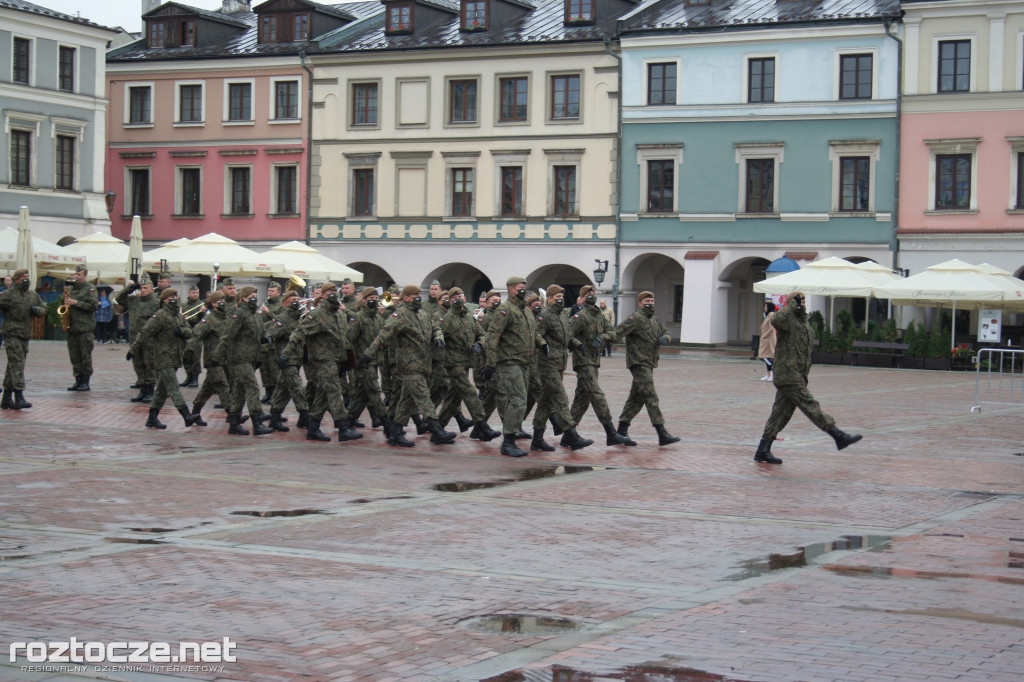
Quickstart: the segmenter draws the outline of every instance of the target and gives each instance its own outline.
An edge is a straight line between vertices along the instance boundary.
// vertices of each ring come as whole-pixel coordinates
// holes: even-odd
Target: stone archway
[[[625,265],[620,282],[620,290],[621,294],[617,319],[621,319],[635,311],[637,307],[636,296],[640,291],[651,291],[655,297],[655,307],[658,316],[666,326],[673,330],[673,336],[679,338],[678,332],[683,318],[683,304],[685,269],[677,260],[660,253],[644,253],[634,257]]]
[[[565,289],[565,304],[567,308],[576,303],[581,288],[585,285],[594,283],[590,275],[570,265],[556,263],[543,266],[535,270],[526,277],[528,290],[536,291],[540,288],[546,289],[552,284],[557,284]]]
[[[347,265],[363,274],[362,286],[369,286],[382,287],[386,289],[391,285],[397,283],[387,271],[375,264],[367,262],[354,262]]]
[[[744,346],[749,344],[752,337],[759,334],[760,324],[763,318],[763,303],[766,295],[753,292],[753,284],[765,279],[765,270],[771,262],[768,258],[756,256],[739,258],[724,268],[718,278],[720,282],[729,282],[728,293],[727,338],[729,343]]]
[[[471,304],[476,303],[480,294],[493,288],[491,281],[480,269],[467,263],[456,262],[442,265],[430,272],[420,285],[424,290],[428,289],[431,282],[436,279],[441,285],[446,290],[456,286],[464,291],[467,301]]]

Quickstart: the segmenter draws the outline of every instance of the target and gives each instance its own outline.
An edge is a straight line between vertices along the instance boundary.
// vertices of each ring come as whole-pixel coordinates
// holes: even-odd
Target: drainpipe
[[[897,36],[889,32],[893,22],[891,18],[886,18],[884,22],[886,36],[894,40],[897,44],[898,51],[896,108],[897,124],[895,135],[895,166],[893,210],[894,218],[894,269],[899,270],[899,259],[900,251],[897,233],[899,225],[900,174],[900,166],[902,111],[902,91],[903,41]],[[890,300],[889,317],[892,317],[892,304]]]
[[[301,67],[307,72],[307,121],[306,142],[307,146],[306,155],[305,208],[305,217],[304,240],[306,244],[310,245],[310,231],[311,219],[310,215],[311,201],[312,138],[313,73],[306,65],[306,52],[302,49],[299,54]]]
[[[621,231],[621,211],[622,171],[623,157],[622,142],[623,86],[622,59],[620,55],[612,51],[610,47],[610,39],[606,36],[603,41],[606,53],[616,59],[618,68],[618,87],[616,144],[617,148],[616,161],[616,182],[614,215],[615,225],[614,252],[613,313],[617,321],[619,318],[620,267]],[[619,33],[617,24],[616,35]]]

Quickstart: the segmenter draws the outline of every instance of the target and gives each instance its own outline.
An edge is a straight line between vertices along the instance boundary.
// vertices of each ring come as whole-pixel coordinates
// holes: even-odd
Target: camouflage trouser
[[[664,419],[660,409],[659,399],[654,385],[652,368],[637,365],[629,368],[633,376],[633,379],[629,394],[623,408],[619,421],[629,424],[642,408],[646,407],[652,425],[658,426],[664,424]]]
[[[187,347],[183,355],[183,366],[187,374],[198,378],[202,370],[202,347],[200,344],[197,348]]]
[[[443,424],[450,420],[459,411],[463,402],[470,414],[470,418],[475,422],[485,421],[485,417],[482,405],[477,395],[477,391],[469,381],[468,372],[468,366],[452,366],[447,368],[448,387],[448,393],[439,412],[439,421]]]
[[[256,382],[255,371],[251,362],[233,362],[225,368],[226,375],[230,389],[230,403],[224,403],[230,416],[241,416],[242,409],[247,405],[251,416],[261,413],[259,389]]]
[[[178,408],[185,407],[186,403],[179,389],[176,374],[176,369],[168,367],[154,370],[156,377],[156,386],[152,400],[148,408],[158,410],[162,408],[167,398],[170,397],[175,407]]]
[[[92,356],[94,337],[93,330],[84,332],[68,332],[67,337],[67,346],[74,377],[89,377],[93,374]]]
[[[524,421],[539,400],[541,387],[539,375],[539,368],[536,362],[532,362],[529,367],[527,390],[527,401],[524,416]]]
[[[503,361],[495,369],[495,374],[492,386],[497,396],[497,404],[498,412],[502,422],[503,435],[518,434],[521,430],[526,411],[527,389],[529,378],[529,366],[509,361]]]
[[[306,378],[305,395],[307,405],[312,405],[315,399],[318,381],[317,380],[317,375],[313,366],[308,363],[304,363],[303,368],[304,374]]]
[[[298,367],[293,365],[289,365],[283,369],[279,369],[275,391],[272,397],[271,410],[282,411],[290,399],[294,402],[296,409],[300,411],[307,411],[309,407]]]
[[[2,387],[6,390],[18,390],[22,392],[25,388],[24,371],[28,347],[28,340],[8,335],[4,337],[4,345],[7,355],[7,366]]]
[[[391,399],[394,407],[393,420],[400,425],[405,426],[413,414],[418,414],[424,419],[436,419],[436,414],[433,403],[431,402],[427,380],[424,374],[396,374],[400,381],[400,386],[396,396]]]
[[[194,411],[200,411],[214,393],[218,395],[220,402],[225,406],[231,406],[231,398],[229,386],[226,377],[224,368],[220,366],[206,367],[206,376],[193,402]]]
[[[561,371],[545,368],[538,368],[539,395],[533,420],[533,428],[539,430],[544,429],[550,416],[554,414],[562,429],[573,428],[576,424],[570,413]]]
[[[260,372],[261,382],[264,388],[276,386],[278,382],[278,376],[279,372],[276,363],[278,353],[276,349],[263,350],[262,357],[262,362],[260,368]]]
[[[445,400],[448,394],[449,386],[448,374],[442,362],[435,360],[432,363],[432,371],[430,379],[430,397],[435,406],[440,406]]]
[[[348,419],[348,413],[345,408],[342,393],[338,362],[334,360],[328,360],[316,364],[313,372],[316,376],[316,390],[313,400],[310,405],[310,422],[316,424],[320,422],[325,413],[329,412],[334,420]]]
[[[139,384],[155,384],[156,380],[156,374],[151,362],[152,353],[150,345],[143,345],[138,348],[138,352],[133,354],[132,364],[138,380]]]
[[[395,389],[395,383],[392,378],[392,368],[390,362],[384,362],[379,365],[380,379],[380,385],[383,393],[392,393]]]
[[[588,408],[592,405],[601,424],[611,422],[612,418],[605,396],[598,382],[598,367],[594,365],[583,365],[576,369],[577,383],[574,398],[571,408],[571,415],[574,423],[578,424]]]
[[[351,383],[350,404],[350,414],[354,420],[358,418],[362,411],[368,407],[375,414],[379,416],[387,414],[381,396],[381,389],[377,380],[377,368],[373,365],[363,368],[357,368],[354,372]]]
[[[804,384],[776,386],[777,391],[771,414],[766,422],[762,438],[774,440],[789,422],[796,408],[800,409],[810,420],[813,424],[823,431],[827,431],[835,425],[834,419],[822,411],[819,404]]]

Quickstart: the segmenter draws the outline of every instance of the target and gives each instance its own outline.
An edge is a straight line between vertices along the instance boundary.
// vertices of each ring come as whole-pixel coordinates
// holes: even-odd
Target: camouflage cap
[[[349,278],[345,278],[339,283],[342,285],[352,285],[353,283],[351,279]]]
[[[189,290],[190,291],[198,291],[200,290],[198,285],[196,284],[192,284]]]
[[[88,272],[88,270],[86,266],[81,264],[76,266],[75,271],[76,273],[81,272],[89,273]]]
[[[231,276],[220,278],[219,282],[221,286],[230,286],[235,285]]]
[[[462,289],[458,287],[452,287],[448,292],[449,298],[454,297],[458,295],[465,295]]]
[[[268,290],[271,288],[276,288],[280,290],[282,289],[282,287],[280,283],[274,280],[271,280],[268,284]]]

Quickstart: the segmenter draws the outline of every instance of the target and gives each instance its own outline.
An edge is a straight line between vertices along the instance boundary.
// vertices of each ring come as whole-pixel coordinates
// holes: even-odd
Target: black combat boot
[[[390,391],[388,392],[384,392],[383,395],[382,401],[385,406],[389,406],[390,405],[391,397],[391,393]]]
[[[338,441],[341,442],[356,440],[362,438],[363,434],[354,430],[352,423],[349,419],[342,419],[337,421],[338,437]]]
[[[527,456],[527,452],[518,448],[515,442],[516,439],[515,434],[504,434],[503,438],[503,442],[500,449],[500,454],[505,456],[516,457],[522,457]]]
[[[183,405],[183,406],[177,408],[179,413],[182,417],[187,428],[197,423],[198,416],[191,413],[187,407]]]
[[[81,385],[82,381],[82,377],[75,375],[75,383],[71,386],[67,387],[66,391],[78,391]]]
[[[352,428],[365,428],[365,424],[358,419],[354,417],[350,417],[349,421]],[[338,428],[337,425],[336,423],[336,428]]]
[[[192,388],[199,388],[198,379],[199,374],[190,374],[189,377],[188,383],[184,386]]]
[[[138,394],[129,400],[134,403],[142,402],[144,397],[146,396],[146,392],[147,384],[139,384],[138,386],[139,390]]]
[[[14,392],[14,409],[27,409],[32,407],[32,404],[28,402],[24,399],[23,392],[24,391],[15,389]]]
[[[620,421],[616,431],[619,436],[624,439],[623,445],[631,446],[635,446],[638,444],[628,436],[629,423],[627,422]]]
[[[371,418],[371,428],[377,428],[383,426],[383,422],[380,416],[376,412],[373,408],[368,408],[368,412]]]
[[[564,431],[560,444],[562,447],[569,447],[574,451],[593,444],[594,440],[586,439],[579,435],[574,426]]]
[[[835,441],[838,450],[841,450],[861,440],[863,435],[857,434],[849,434],[842,431],[834,425],[827,431]]]
[[[417,435],[422,435],[430,432],[430,428],[428,424],[422,420],[421,415],[415,414],[410,417],[416,427]]]
[[[606,432],[606,444],[610,446],[613,445],[635,445],[636,443],[629,438],[628,435],[623,436],[616,432],[616,430],[611,421],[601,423]]]
[[[782,459],[774,456],[771,452],[770,449],[773,439],[767,438],[762,438],[759,444],[754,457],[754,462],[778,464],[784,463]]]
[[[308,428],[308,423],[309,415],[308,410],[299,410],[299,416],[295,426],[298,428]]]
[[[269,423],[269,427],[275,431],[286,432],[290,430],[289,426],[285,426],[281,420],[282,412],[278,410],[271,409]]]
[[[79,386],[76,390],[80,392],[86,392],[91,390],[90,383],[90,375],[83,375],[81,378],[80,376],[81,382]]]
[[[679,442],[681,438],[670,435],[663,424],[655,424],[654,426],[659,438],[659,445],[662,446],[674,443]]]
[[[228,433],[235,435],[249,435],[249,431],[241,426],[240,417],[237,415],[228,415],[229,428]]]
[[[141,397],[141,402],[148,403],[152,401],[154,394],[155,384],[148,384],[144,386],[145,394]]]
[[[269,416],[262,413],[258,413],[256,414],[251,414],[253,435],[256,436],[261,435],[265,435],[273,433],[274,429],[264,425],[263,422],[269,420]]]
[[[379,416],[380,424],[385,435],[390,433],[392,423],[390,419],[387,415],[382,414]]]
[[[198,426],[206,426],[208,425],[206,421],[202,419],[201,414],[201,407],[193,405],[191,414],[195,419],[194,424]]]
[[[273,395],[275,388],[274,386],[266,386],[266,395],[259,401],[263,404],[270,404],[272,400]]]
[[[556,449],[543,439],[544,429],[538,429],[534,428],[533,435],[530,447],[530,450],[549,451],[553,451]]]
[[[457,422],[460,432],[464,432],[468,430],[474,426],[474,422],[470,419],[466,417],[461,412],[457,412],[454,416],[456,422]]]
[[[523,439],[527,439],[531,438],[531,435],[527,433],[522,429],[520,429],[518,433],[514,436],[516,440]]]
[[[330,442],[330,437],[323,433],[320,428],[320,420],[314,420],[311,418],[307,418],[307,430],[306,439],[308,440],[324,442]]]
[[[470,433],[470,438],[479,440],[485,442],[487,442],[501,436],[501,432],[494,430],[485,421],[475,422],[473,429]]]
[[[390,427],[387,442],[389,445],[401,447],[414,447],[414,442],[405,438],[403,426],[399,423],[392,421]]]
[[[159,410],[154,408],[150,408],[148,418],[145,424],[145,427],[159,429],[167,429],[166,425],[158,420],[158,416]]]
[[[454,432],[448,432],[444,430],[436,419],[429,419],[424,423],[431,434],[430,442],[437,444],[452,444],[457,436]]]
[[[552,426],[554,436],[562,435],[564,431],[559,421],[553,412],[549,417],[549,421]]]
[[[183,381],[179,383],[179,387],[187,387],[192,377],[191,373],[186,373],[186,377]]]
[[[137,381],[129,386],[129,388],[133,390],[138,389],[142,387],[141,383],[137,380]]]
[[[15,409],[12,394],[13,393],[12,389],[7,389],[5,388],[3,392],[2,401],[0,401],[0,409]]]

